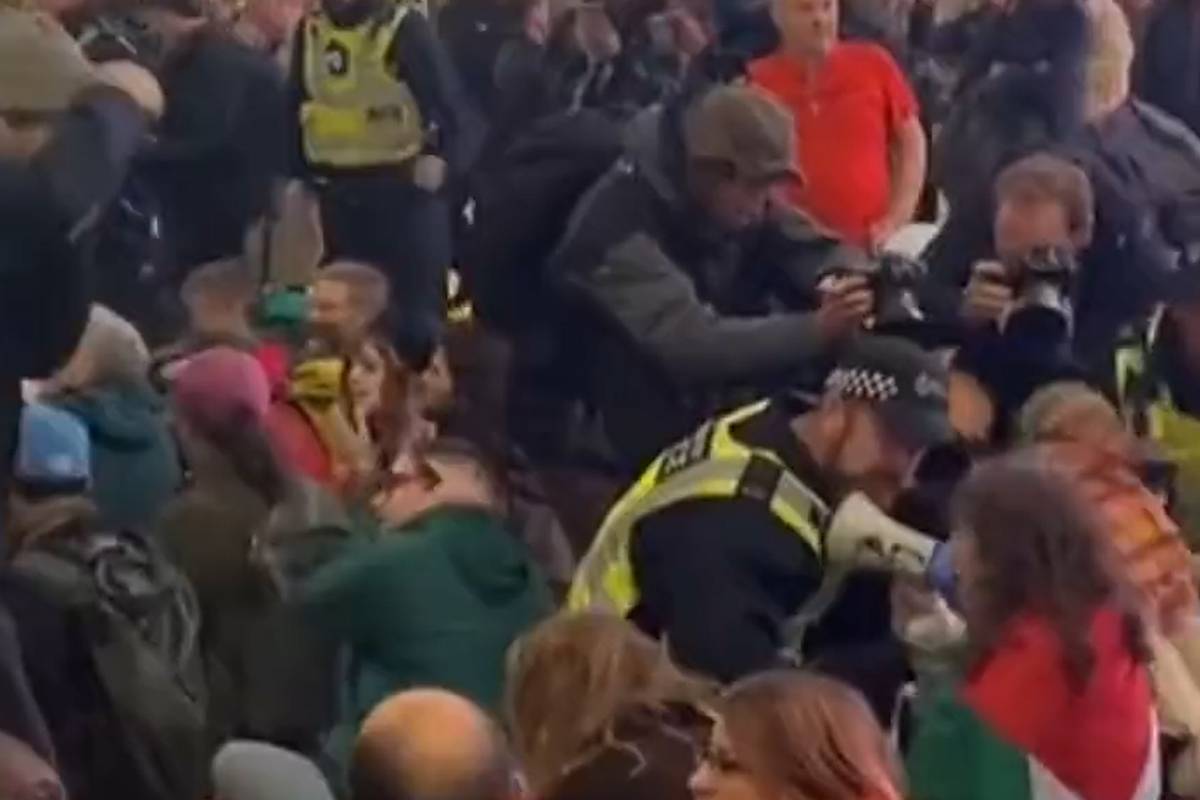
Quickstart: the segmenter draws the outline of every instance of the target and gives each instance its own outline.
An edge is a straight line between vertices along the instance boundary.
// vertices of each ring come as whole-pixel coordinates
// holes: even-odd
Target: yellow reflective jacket
[[[300,110],[305,157],[311,165],[324,167],[353,168],[405,163],[421,153],[424,143],[424,123],[418,104],[408,84],[397,79],[387,57],[401,25],[412,7],[397,3],[390,18],[381,23],[377,18],[351,28],[340,28],[319,12],[305,21],[303,79],[308,98]]]

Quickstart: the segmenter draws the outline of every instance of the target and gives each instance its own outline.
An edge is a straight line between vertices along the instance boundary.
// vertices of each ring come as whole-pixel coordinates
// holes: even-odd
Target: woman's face
[[[710,741],[697,769],[689,781],[689,787],[696,800],[770,800],[763,796],[740,760],[722,721],[718,720],[712,730]]]
[[[361,349],[358,356],[351,361],[347,378],[347,383],[354,408],[364,415],[370,414],[380,407],[382,400],[382,392],[386,369],[384,354],[374,345],[366,344]]]

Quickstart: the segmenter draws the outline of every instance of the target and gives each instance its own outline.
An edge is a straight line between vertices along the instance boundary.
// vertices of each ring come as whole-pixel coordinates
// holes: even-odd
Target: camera
[[[161,36],[150,28],[134,13],[105,13],[97,16],[86,25],[78,37],[79,44],[89,60],[99,63],[120,60],[133,61],[153,71],[162,61],[163,43]]]
[[[1014,306],[1005,323],[1004,335],[1049,344],[1056,344],[1068,340],[1072,334],[1074,313],[1071,301],[1071,293],[1077,266],[1074,255],[1070,250],[1060,247],[1039,247],[1031,251],[1008,270],[1013,277]]]
[[[899,336],[926,347],[942,346],[952,341],[953,335],[949,327],[929,318],[922,307],[917,291],[927,276],[927,267],[924,262],[896,253],[884,253],[851,266],[832,270],[821,276],[821,282],[830,277],[864,276],[874,296],[874,313],[870,330],[876,334]]]

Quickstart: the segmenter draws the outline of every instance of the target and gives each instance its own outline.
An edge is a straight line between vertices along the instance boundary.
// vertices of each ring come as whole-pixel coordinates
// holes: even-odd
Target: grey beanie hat
[[[212,776],[217,798],[221,800],[334,800],[333,793],[316,765],[298,754],[264,743],[248,741],[236,741],[225,744],[215,757],[212,766]]]

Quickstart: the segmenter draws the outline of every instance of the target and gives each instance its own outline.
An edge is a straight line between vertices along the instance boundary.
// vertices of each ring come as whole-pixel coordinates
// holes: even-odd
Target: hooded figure
[[[92,445],[93,495],[106,527],[143,530],[153,525],[161,511],[182,484],[182,470],[177,449],[169,427],[164,400],[150,385],[147,377],[150,361],[146,345],[131,324],[105,307],[93,305],[86,330],[71,360],[49,383],[46,401],[75,415],[87,427]]]

